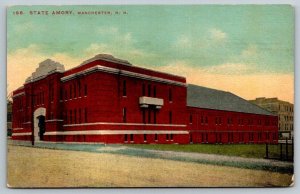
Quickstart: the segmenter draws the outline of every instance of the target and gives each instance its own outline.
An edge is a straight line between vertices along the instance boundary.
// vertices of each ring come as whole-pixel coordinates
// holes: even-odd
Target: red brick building
[[[177,143],[181,144],[192,143],[262,143],[266,142],[277,143],[278,137],[277,116],[258,107],[231,93],[187,84],[184,77],[173,75],[134,66],[127,61],[115,58],[109,55],[100,54],[65,72],[63,65],[48,59],[40,63],[35,72],[25,81],[24,85],[13,92],[13,133],[12,138],[16,140],[68,142],[134,143]]]

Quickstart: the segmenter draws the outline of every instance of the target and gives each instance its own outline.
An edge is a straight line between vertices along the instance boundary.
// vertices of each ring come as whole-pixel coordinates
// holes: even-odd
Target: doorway
[[[45,123],[46,109],[42,107],[40,107],[34,111],[33,117],[34,123],[34,141],[39,141],[44,139],[44,134],[46,129],[45,127]]]
[[[37,117],[38,121],[38,126],[39,130],[38,131],[38,135],[41,141],[45,140],[44,139],[45,127],[45,116],[41,116],[43,115]]]

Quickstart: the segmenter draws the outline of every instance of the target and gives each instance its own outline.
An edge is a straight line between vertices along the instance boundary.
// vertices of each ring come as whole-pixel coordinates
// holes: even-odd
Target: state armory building
[[[153,143],[166,144],[177,143],[181,144],[196,143],[278,143],[278,131],[277,116],[231,93],[199,86],[187,84],[184,77],[160,72],[134,66],[127,61],[116,58],[110,55],[100,54],[65,72],[64,65],[48,59],[40,63],[35,72],[27,78],[23,86],[13,92],[13,130],[12,139],[16,140],[66,142],[130,143]]]

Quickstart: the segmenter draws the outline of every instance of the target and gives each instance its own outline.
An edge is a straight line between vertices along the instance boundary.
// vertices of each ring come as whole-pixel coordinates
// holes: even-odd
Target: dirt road
[[[291,184],[291,175],[266,171],[242,169],[231,167],[226,167],[160,159],[142,158],[115,154],[95,153],[77,151],[55,150],[8,145],[8,184],[13,187],[213,187],[248,186],[260,187],[267,186],[287,186]]]

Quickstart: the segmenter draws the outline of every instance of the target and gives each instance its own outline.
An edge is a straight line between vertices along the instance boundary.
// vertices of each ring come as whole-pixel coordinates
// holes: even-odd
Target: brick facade
[[[216,110],[187,106],[187,89],[186,78],[133,66],[126,61],[117,59],[107,55],[98,55],[75,68],[65,71],[62,65],[50,60],[44,61],[32,76],[28,78],[23,86],[13,92],[13,139],[18,140],[52,141],[59,142],[91,142],[114,143],[160,143],[164,144],[173,143],[186,144],[191,142],[196,143],[258,143],[269,142],[276,143],[278,138],[277,116],[275,116]],[[240,119],[244,120],[243,124],[239,124]],[[247,120],[252,121],[247,124]],[[204,124],[202,119],[204,116]]]

